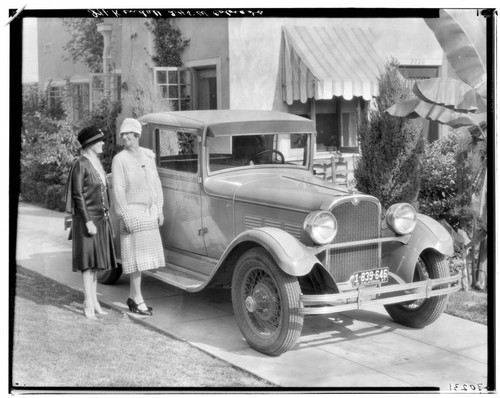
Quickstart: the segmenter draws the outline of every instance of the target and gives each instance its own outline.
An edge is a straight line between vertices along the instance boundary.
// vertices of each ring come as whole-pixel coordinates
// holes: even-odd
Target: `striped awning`
[[[331,99],[335,96],[349,100],[356,96],[369,100],[378,94],[377,78],[382,70],[385,63],[384,57],[378,52],[374,46],[375,39],[370,29],[360,28],[289,26],[282,26],[284,47],[283,56],[283,73],[284,99],[290,105],[296,100],[306,103],[308,98],[323,99]]]

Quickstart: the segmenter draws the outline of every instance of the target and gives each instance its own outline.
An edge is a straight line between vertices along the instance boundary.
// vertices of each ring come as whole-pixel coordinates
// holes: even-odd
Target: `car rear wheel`
[[[111,285],[117,282],[120,277],[122,273],[122,267],[120,263],[118,263],[118,267],[110,270],[102,271],[98,271],[97,274],[97,280],[100,284]]]
[[[388,305],[384,305],[387,311],[394,321],[403,325],[415,328],[423,328],[438,319],[445,309],[448,302],[448,295],[435,296],[435,297],[419,299],[411,301]],[[430,278],[434,279],[449,276],[449,269],[445,261],[445,257],[438,253],[431,251],[426,251],[421,254],[416,265],[413,280],[414,282],[425,280]]]
[[[296,277],[284,273],[277,265],[273,258],[262,248],[254,248],[249,250],[239,258],[234,271],[232,282],[232,301],[236,319],[240,330],[250,346],[262,353],[273,356],[278,356],[290,349],[294,346],[301,333],[303,324],[303,317],[299,312],[299,305],[300,287]]]

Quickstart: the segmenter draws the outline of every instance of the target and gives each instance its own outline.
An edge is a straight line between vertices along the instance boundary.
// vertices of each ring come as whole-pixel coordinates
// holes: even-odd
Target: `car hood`
[[[209,177],[205,183],[205,190],[207,194],[224,197],[237,201],[261,204],[274,207],[307,211],[322,209],[328,209],[335,198],[351,195],[349,191],[343,187],[337,186],[305,173],[295,173],[280,175],[262,172],[253,172],[251,173],[235,173],[235,175],[224,175]]]

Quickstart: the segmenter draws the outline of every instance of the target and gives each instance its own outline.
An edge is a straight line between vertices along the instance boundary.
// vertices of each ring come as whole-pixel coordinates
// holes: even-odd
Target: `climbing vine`
[[[146,23],[147,28],[154,34],[154,42],[156,53],[155,55],[151,55],[152,59],[156,66],[182,66],[181,53],[189,44],[190,40],[183,37],[180,29],[173,25],[173,19],[158,18],[148,20]]]

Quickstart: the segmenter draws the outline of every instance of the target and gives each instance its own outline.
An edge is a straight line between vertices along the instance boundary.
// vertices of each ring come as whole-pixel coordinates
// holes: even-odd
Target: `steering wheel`
[[[267,149],[269,150],[265,150],[255,153],[252,157],[247,163],[247,166],[257,158],[265,154],[270,153],[275,153],[281,157],[281,162],[279,163],[283,164],[285,163],[285,159],[283,153],[277,150],[273,149]]]

